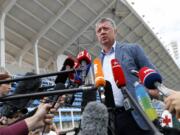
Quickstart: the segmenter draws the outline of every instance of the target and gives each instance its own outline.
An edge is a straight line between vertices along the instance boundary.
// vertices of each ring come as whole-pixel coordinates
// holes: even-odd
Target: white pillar
[[[58,109],[59,115],[59,121],[60,127],[59,127],[61,131],[63,129],[62,124],[62,119],[61,112],[60,108]]]
[[[75,126],[74,122],[74,118],[73,109],[71,109],[71,112],[72,124],[73,129]]]
[[[5,25],[4,27],[5,23],[5,13],[0,13],[0,66],[5,67]]]
[[[40,73],[39,66],[38,52],[38,44],[39,40],[36,40],[34,43],[34,47],[33,45],[34,51],[34,60],[35,70],[38,75]]]

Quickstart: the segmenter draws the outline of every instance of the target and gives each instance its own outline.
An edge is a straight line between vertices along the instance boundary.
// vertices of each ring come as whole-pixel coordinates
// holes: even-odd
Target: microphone
[[[53,96],[55,97],[51,96],[47,99],[50,100],[51,103],[53,100],[52,107],[53,108],[54,108],[57,102],[59,97],[63,95],[62,94],[61,95],[57,95]],[[57,83],[54,88],[53,90],[60,90],[65,89],[65,85],[61,83]],[[44,133],[46,128],[46,126],[45,124],[42,132],[43,133]]]
[[[23,99],[19,99],[12,101],[8,101],[3,104],[3,107],[1,111],[2,116],[5,116],[10,118],[13,117],[14,114],[18,111],[24,110],[28,104],[30,102],[31,98],[25,98]],[[14,95],[18,94],[22,94],[31,93],[39,91],[39,90],[41,83],[41,79],[39,78],[34,79],[21,81],[17,84],[14,94]],[[30,72],[28,72],[24,75],[27,76],[35,75],[37,74]]]
[[[99,94],[100,98],[100,99],[103,103],[105,99],[104,92],[104,87],[106,84],[106,82],[104,78],[104,74],[102,68],[101,60],[99,58],[95,58],[97,59],[94,59],[94,68],[95,80],[95,84],[98,89]]]
[[[148,117],[151,121],[157,120],[158,116],[156,111],[153,107],[150,97],[145,89],[145,87],[138,82],[136,82],[134,83],[136,96],[139,104]]]
[[[117,86],[118,86],[118,88],[124,87],[126,84],[126,79],[122,68],[119,63],[117,59],[113,59],[111,60],[112,70],[114,78],[115,81]]]
[[[87,51],[88,50],[83,50],[85,51],[81,51],[79,54],[78,53],[77,60],[80,65],[81,72],[79,76],[82,83],[80,84],[84,84],[82,85],[89,83],[90,79],[89,81],[88,78],[86,78],[88,73],[91,75],[89,76],[87,76],[91,78],[91,82],[92,81],[95,79],[92,76],[92,71],[90,67],[91,67],[91,57]],[[83,91],[82,97],[82,101],[81,106],[84,107],[88,104],[87,103],[91,101],[95,101],[96,99],[96,91]],[[93,85],[93,82],[92,83]]]
[[[82,83],[85,83],[85,77],[86,77],[90,67],[91,63],[91,57],[87,51],[88,50],[83,50],[85,51],[82,51],[78,54],[77,59],[79,64],[80,62],[80,67],[82,70],[81,75]]]
[[[63,64],[63,65],[60,71],[63,71],[68,70],[73,68],[75,64],[74,61],[75,60],[70,57],[67,57]],[[67,80],[67,78],[68,78],[70,73],[66,73],[62,76],[63,75],[58,75],[56,79],[55,80],[56,85],[57,83],[61,83],[65,84]]]
[[[57,90],[61,90],[65,89],[65,85],[62,83],[57,83],[54,88],[53,90],[48,90],[51,91]],[[53,101],[53,106],[52,104],[53,108],[55,104],[59,97],[59,96],[63,96],[62,95],[61,93],[60,95],[50,96],[49,97],[50,102]]]
[[[111,60],[112,70],[113,76],[116,84],[118,88],[120,88],[122,92],[124,99],[123,103],[125,108],[125,110],[132,110],[132,107],[128,98],[127,91],[126,86],[125,88],[126,83],[126,79],[124,74],[123,71],[123,70],[119,63],[117,59],[113,59]]]
[[[112,87],[110,82],[106,80],[106,84],[104,88],[105,92],[104,90],[105,99],[105,103],[104,104],[108,107],[113,107],[111,108],[115,107],[115,103],[113,94]]]
[[[162,83],[162,78],[160,74],[153,69],[151,69],[147,67],[144,67],[139,70],[139,74],[138,75],[141,82],[141,83],[145,84],[143,85],[149,89],[157,89],[165,96],[169,96],[171,91],[169,88],[165,87]]]
[[[106,106],[104,104],[96,102],[91,102],[89,103],[88,103],[84,110],[83,115],[82,113],[81,125],[81,129],[79,134],[77,135],[107,135],[108,127],[108,112]]]

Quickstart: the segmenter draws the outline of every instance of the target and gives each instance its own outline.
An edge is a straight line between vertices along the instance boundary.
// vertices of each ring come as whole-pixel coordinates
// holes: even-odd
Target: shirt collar
[[[116,41],[115,41],[111,49],[108,53],[104,53],[106,52],[103,50],[101,50],[101,53],[104,55],[110,54],[115,52]]]

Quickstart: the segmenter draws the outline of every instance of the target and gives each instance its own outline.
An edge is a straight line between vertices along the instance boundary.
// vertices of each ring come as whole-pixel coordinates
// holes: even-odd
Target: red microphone
[[[117,59],[112,59],[111,62],[113,75],[114,77],[114,79],[118,88],[120,88],[124,98],[123,102],[125,110],[131,110],[133,109],[129,100],[129,98],[132,98],[131,94],[129,92],[125,86],[126,84],[126,80],[124,75],[123,70],[119,63]]]
[[[76,59],[74,62],[74,67],[72,68],[77,69],[78,69],[80,65],[78,61]]]
[[[170,95],[171,91],[172,90],[168,88],[162,84],[162,78],[160,74],[153,69],[151,69],[147,67],[144,67],[140,69],[138,75],[140,80],[142,84],[149,89],[157,89],[165,96],[166,96]]]
[[[77,59],[80,64],[84,61],[87,63],[85,64],[90,64],[91,62],[91,56],[89,54],[87,50],[83,50],[85,51],[82,51],[78,54]]]
[[[82,81],[82,83],[85,83],[85,79],[89,71],[91,63],[91,57],[87,51],[88,50],[83,50],[85,51],[82,51],[78,54],[77,59],[79,64],[80,62],[80,67],[82,71],[80,77],[80,78]]]
[[[141,82],[142,83],[148,88],[152,89],[155,88],[154,83],[155,82],[157,82],[162,83],[162,79],[159,73],[158,73],[153,69],[151,69],[147,67],[144,67],[140,69],[138,75]]]
[[[113,59],[111,60],[112,70],[114,78],[115,81],[117,86],[120,88],[125,86],[126,84],[126,79],[123,72],[122,68],[119,63],[117,59]]]

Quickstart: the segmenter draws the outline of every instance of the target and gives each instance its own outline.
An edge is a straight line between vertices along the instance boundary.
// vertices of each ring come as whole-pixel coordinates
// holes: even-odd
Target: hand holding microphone
[[[169,96],[166,98],[165,99],[166,108],[171,112],[173,112],[175,110],[176,117],[177,119],[180,118],[180,92],[178,91],[173,91],[170,96]]]
[[[146,87],[150,89],[154,89],[157,88],[163,95],[167,97],[165,100],[166,105],[168,110],[171,112],[175,110],[176,111],[177,109],[176,116],[178,119],[180,116],[180,105],[177,103],[180,103],[180,98],[176,96],[180,95],[178,92],[176,92],[173,90],[166,87],[162,84],[162,79],[159,73],[158,73],[154,70],[147,67],[144,67],[140,69],[139,73],[139,77],[141,81]]]
[[[151,69],[147,67],[142,67],[144,68],[141,68],[138,74],[140,80],[144,85],[146,87],[149,89],[157,89],[165,96],[167,96],[171,94],[172,90],[166,87],[162,84],[162,78],[160,74],[153,69]]]
[[[134,108],[136,108],[136,109],[143,117],[143,118],[149,126],[154,133],[158,135],[160,134],[156,127],[152,124],[147,117],[138,104],[131,94],[125,86],[126,85],[126,81],[125,76],[123,72],[123,70],[119,63],[117,59],[112,59],[112,62],[111,60],[113,74],[115,81],[118,87],[122,89],[122,93],[124,97],[124,104],[125,110],[132,110],[131,104],[133,104]]]

